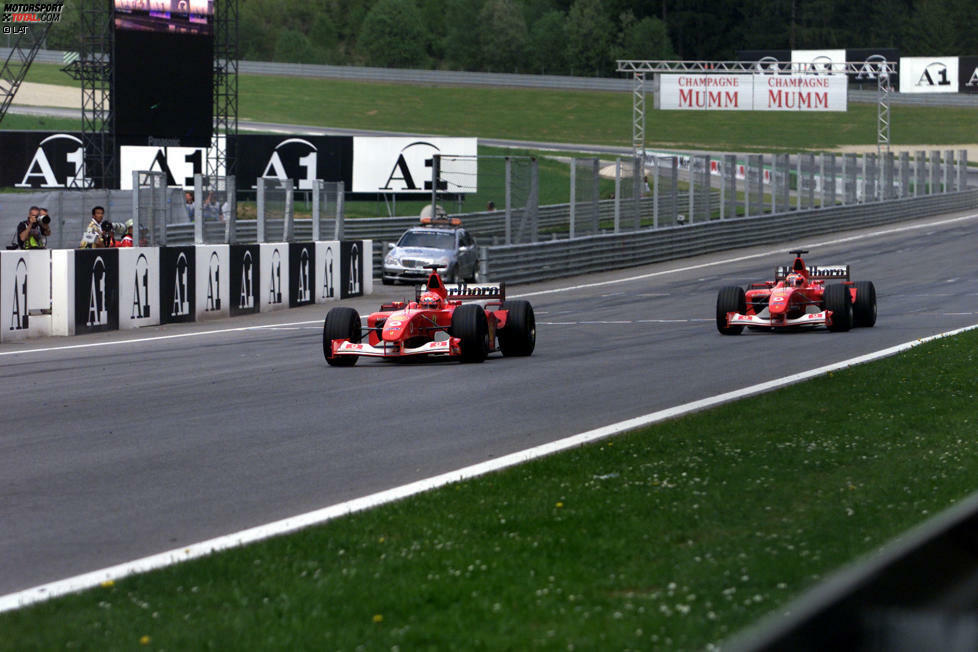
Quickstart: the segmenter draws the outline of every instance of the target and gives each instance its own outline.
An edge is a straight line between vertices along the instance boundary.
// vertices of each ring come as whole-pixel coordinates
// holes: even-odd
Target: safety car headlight
[[[399,265],[400,261],[392,254],[388,254],[385,259],[385,264],[391,266]]]

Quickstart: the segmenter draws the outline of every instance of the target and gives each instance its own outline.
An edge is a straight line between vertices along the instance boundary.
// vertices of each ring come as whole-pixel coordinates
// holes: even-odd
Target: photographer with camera
[[[103,220],[105,212],[103,206],[97,206],[92,209],[92,219],[86,228],[79,245],[80,248],[101,248],[114,246],[115,240],[112,223],[108,221]]]
[[[27,220],[20,222],[17,227],[17,233],[10,248],[29,249],[40,249],[46,247],[46,239],[51,233],[50,223],[51,219],[47,213],[47,209],[31,206]]]

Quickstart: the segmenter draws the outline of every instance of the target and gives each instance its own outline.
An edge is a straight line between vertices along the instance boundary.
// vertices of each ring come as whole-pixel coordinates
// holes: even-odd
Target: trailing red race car
[[[851,281],[849,265],[817,266],[808,267],[802,257],[808,250],[790,251],[795,257],[792,267],[777,267],[774,281],[752,284],[745,290],[737,286],[724,287],[719,291],[716,307],[716,322],[718,331],[725,335],[739,335],[745,326],[758,330],[825,325],[830,331],[845,332],[854,327],[873,327],[877,318],[876,290],[871,281]],[[843,282],[826,284],[834,279]]]
[[[327,364],[335,366],[352,366],[361,356],[395,359],[416,356],[456,357],[463,362],[482,362],[490,352],[500,350],[504,356],[530,356],[535,348],[535,318],[530,302],[519,300],[505,300],[505,284],[462,284],[445,286],[438,273],[439,265],[430,265],[425,267],[432,270],[425,286],[417,288],[415,302],[398,301],[382,305],[380,311],[370,314],[364,329],[357,311],[348,307],[331,308],[326,317],[323,330],[323,351]],[[368,341],[362,341],[365,333]]]

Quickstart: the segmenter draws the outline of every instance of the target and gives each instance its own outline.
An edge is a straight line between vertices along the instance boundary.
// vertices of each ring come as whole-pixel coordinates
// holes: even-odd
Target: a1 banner
[[[119,249],[110,248],[103,249],[80,249],[75,251],[74,272],[75,325],[75,334],[115,330],[119,328]]]
[[[159,249],[160,263],[160,275],[161,323],[174,323],[191,322],[195,320],[196,293],[195,246],[178,246],[176,247],[163,247]]]
[[[196,247],[196,295],[197,299],[196,310],[196,317],[198,321],[207,319],[224,318],[230,316],[229,303],[229,245],[202,245]]]
[[[297,307],[314,303],[316,299],[315,285],[316,259],[316,247],[314,242],[307,242],[303,243],[289,243],[289,274],[290,292],[289,303],[290,307]]]
[[[259,245],[231,245],[229,253],[230,267],[229,271],[230,303],[230,316],[258,313],[260,309],[260,249]]]
[[[261,312],[289,308],[289,267],[288,263],[289,251],[288,243],[260,244],[260,255],[261,265],[259,269],[260,287],[260,300]]]
[[[900,74],[899,93],[957,93],[959,81],[959,57],[901,57],[899,66]]]
[[[321,241],[316,242],[315,259],[316,264],[315,291],[316,303],[324,303],[328,301],[340,299],[340,241]]]
[[[137,248],[120,248],[118,253],[119,261],[119,329],[130,329],[159,324],[161,317],[160,286],[160,257],[158,248],[141,247]]]
[[[978,56],[964,56],[959,58],[959,91],[963,93],[978,93]]]
[[[51,334],[51,321],[49,316],[51,305],[49,293],[51,268],[50,263],[50,252],[46,250],[0,251],[0,341],[5,341]]]
[[[342,241],[340,245],[340,298],[363,296],[364,269],[363,241]]]
[[[773,74],[776,73],[789,73],[791,68],[790,64],[791,60],[791,50],[739,50],[736,54],[738,61],[747,62],[753,62],[755,65],[751,67],[761,73]]]
[[[846,50],[846,57],[849,62],[863,62],[856,71],[849,71],[850,82],[864,84],[877,84],[879,75],[883,70],[883,64],[887,62],[898,64],[899,60],[899,50],[895,48],[878,48],[874,49],[864,48],[851,48]],[[899,75],[893,72],[890,76],[890,88],[899,88]],[[895,67],[899,70],[899,66]]]

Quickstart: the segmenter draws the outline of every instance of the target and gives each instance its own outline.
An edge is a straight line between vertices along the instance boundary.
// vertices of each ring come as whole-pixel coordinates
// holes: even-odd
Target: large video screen
[[[113,0],[114,14],[114,25],[117,30],[128,30],[146,32],[160,32],[174,34],[192,34],[209,35],[213,33],[214,0]]]
[[[111,98],[115,121],[115,132],[120,145],[145,145],[160,141],[173,146],[209,147],[213,129],[213,28],[214,0],[113,0],[114,18],[113,92]]]

